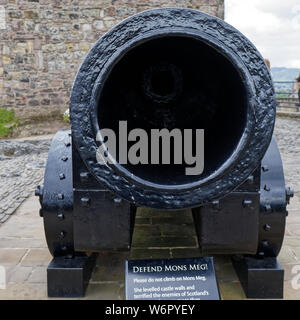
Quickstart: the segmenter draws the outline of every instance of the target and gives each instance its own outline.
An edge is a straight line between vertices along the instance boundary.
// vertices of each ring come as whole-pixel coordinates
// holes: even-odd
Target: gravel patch
[[[295,194],[299,196],[300,194],[300,119],[296,119],[286,118],[277,117],[274,134],[276,140],[281,153],[284,169],[286,185],[294,190]]]
[[[33,194],[36,187],[43,179],[46,162],[51,140],[47,139],[48,140],[25,140],[27,141],[3,140],[0,141],[0,210],[0,224],[8,220],[9,216],[13,214],[23,201],[29,196]]]

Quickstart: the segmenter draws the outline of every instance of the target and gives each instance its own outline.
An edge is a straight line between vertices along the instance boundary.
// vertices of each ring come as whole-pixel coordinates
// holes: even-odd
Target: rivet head
[[[39,184],[35,190],[35,196],[40,196],[41,192],[41,188]]]
[[[35,190],[35,196],[39,196],[42,200],[43,195],[44,185],[38,185],[36,189]]]
[[[247,179],[248,184],[253,184],[254,182],[254,176],[252,175],[250,175]]]
[[[66,179],[65,178],[65,174],[61,173],[59,175],[60,180]]]
[[[212,201],[212,204],[213,208],[217,210],[220,209],[220,201],[219,200],[216,200]]]
[[[264,228],[265,231],[270,231],[271,230],[271,226],[269,224],[265,224],[263,228]]]
[[[263,248],[264,247],[268,247],[269,246],[269,242],[267,240],[263,240],[262,243]]]
[[[84,207],[89,207],[90,206],[90,202],[91,202],[90,198],[86,197],[82,197],[80,201],[81,201],[81,205]]]
[[[114,204],[118,206],[119,205],[122,203],[122,199],[118,197],[115,197],[113,200],[114,203],[116,203]]]
[[[264,207],[266,212],[270,213],[271,211],[272,213],[272,208],[270,204],[266,204]]]
[[[60,193],[57,195],[58,199],[59,200],[63,200],[64,198],[64,194],[62,193]]]
[[[63,220],[64,218],[64,214],[62,213],[58,213],[57,215],[58,219]]]
[[[262,171],[265,172],[269,171],[269,169],[267,165],[263,165],[262,167]]]
[[[66,234],[66,232],[65,231],[61,231],[59,235],[61,239],[62,238],[65,238]]]
[[[286,194],[290,197],[294,197],[294,192],[290,187],[286,187]]]
[[[68,160],[68,157],[66,156],[64,156],[60,159],[65,162],[66,161]]]
[[[69,142],[65,142],[65,146],[68,147],[72,146],[71,145],[71,143]]]
[[[290,204],[290,198],[294,197],[294,192],[290,187],[286,187],[286,200],[287,204]]]
[[[266,184],[264,187],[264,190],[269,192],[270,190],[270,189]]]
[[[88,172],[81,172],[80,174],[80,178],[81,182],[88,182],[88,181],[90,177],[90,173]]]
[[[243,200],[243,207],[247,208],[251,207],[252,204],[252,200]]]
[[[265,254],[263,251],[259,251],[261,252],[258,252],[258,257],[260,258],[264,258]]]

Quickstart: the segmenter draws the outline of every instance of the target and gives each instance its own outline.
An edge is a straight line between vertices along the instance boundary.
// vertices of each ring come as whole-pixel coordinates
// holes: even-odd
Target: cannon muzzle
[[[275,99],[271,78],[264,60],[252,44],[239,32],[222,20],[194,10],[170,8],[146,11],[126,19],[103,36],[89,52],[78,73],[73,87],[70,107],[73,138],[81,157],[98,181],[123,198],[140,205],[145,205],[157,208],[179,208],[196,206],[226,195],[242,183],[259,164],[269,145],[272,135],[275,117]],[[114,156],[115,162],[100,166],[95,155],[103,141],[97,141],[97,135],[101,129],[112,129],[117,135],[117,152],[124,144],[119,136],[119,121],[126,121],[128,131],[139,127],[149,133],[151,129],[204,129],[204,165],[201,174],[185,175],[185,165],[173,164],[168,165],[154,163],[122,164],[118,156]],[[194,140],[193,151],[198,146]]]

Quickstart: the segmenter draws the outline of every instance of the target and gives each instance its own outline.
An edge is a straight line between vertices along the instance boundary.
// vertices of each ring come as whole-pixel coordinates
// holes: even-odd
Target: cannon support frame
[[[54,258],[48,268],[48,297],[83,297],[96,260],[95,253],[106,249],[130,250],[135,214],[137,207],[118,197],[98,184],[98,183],[88,171],[71,142],[70,131],[58,131],[52,142],[47,163],[44,186],[38,188],[42,207],[40,212],[44,219],[45,232],[48,246]],[[234,192],[223,198],[192,210],[200,248],[202,255],[227,254],[233,256],[233,264],[242,283],[247,297],[258,298],[281,298],[283,294],[283,271],[276,259],[283,241],[285,220],[287,214],[286,207],[290,195],[285,188],[281,158],[275,141],[273,140],[259,168]]]

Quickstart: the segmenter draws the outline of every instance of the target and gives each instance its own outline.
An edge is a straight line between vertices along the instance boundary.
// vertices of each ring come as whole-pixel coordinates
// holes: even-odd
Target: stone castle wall
[[[11,108],[15,110],[16,116],[22,119],[40,120],[61,117],[61,115],[68,107],[70,91],[77,71],[87,52],[103,33],[128,16],[147,9],[159,7],[185,7],[198,9],[224,19],[224,0],[144,0],[140,1],[126,0],[13,0],[0,0],[0,95],[0,107]]]

